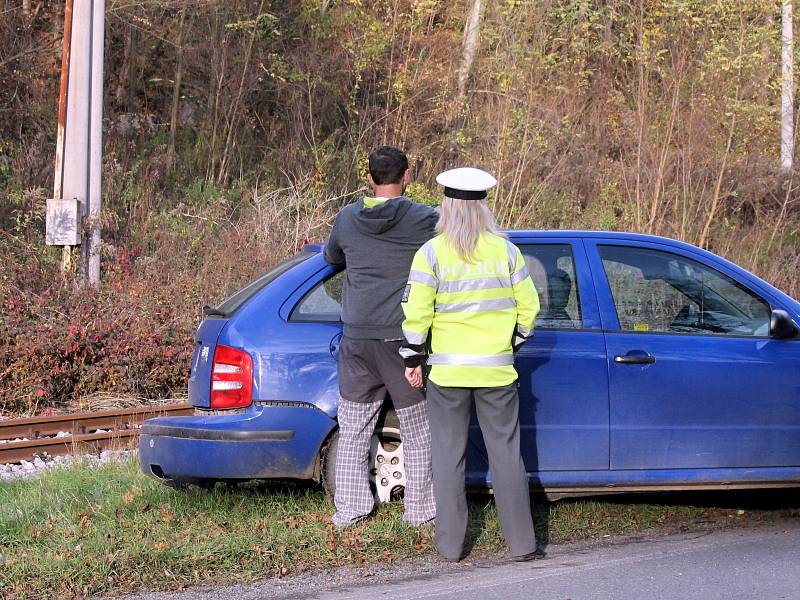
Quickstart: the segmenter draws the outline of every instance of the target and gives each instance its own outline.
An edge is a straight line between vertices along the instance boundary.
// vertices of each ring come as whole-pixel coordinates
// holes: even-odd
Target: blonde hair
[[[462,200],[445,197],[441,206],[440,215],[436,230],[440,234],[449,242],[459,257],[467,263],[475,263],[475,250],[481,235],[485,233],[499,234],[494,216],[484,201],[472,200]]]

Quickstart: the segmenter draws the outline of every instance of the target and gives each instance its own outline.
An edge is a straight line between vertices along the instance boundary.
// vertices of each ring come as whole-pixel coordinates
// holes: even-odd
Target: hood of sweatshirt
[[[355,219],[355,226],[360,230],[366,233],[375,234],[381,234],[391,229],[401,221],[404,216],[412,206],[412,201],[402,196],[382,202],[371,208],[365,208],[363,199],[358,201]]]

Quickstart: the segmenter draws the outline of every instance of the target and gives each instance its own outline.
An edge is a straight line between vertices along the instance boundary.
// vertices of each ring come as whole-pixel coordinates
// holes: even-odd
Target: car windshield
[[[285,272],[315,255],[315,251],[307,249],[283,261],[251,282],[243,288],[235,293],[208,314],[211,316],[229,317],[250,298]]]

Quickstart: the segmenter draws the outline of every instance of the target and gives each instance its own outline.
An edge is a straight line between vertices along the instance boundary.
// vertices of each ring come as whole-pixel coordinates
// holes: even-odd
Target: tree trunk
[[[130,54],[128,62],[127,85],[126,112],[133,113],[135,108],[136,82],[137,75],[136,66],[138,31],[135,27],[130,27]]]
[[[126,94],[128,78],[130,71],[129,65],[132,58],[131,52],[132,48],[132,36],[133,27],[129,24],[126,28],[123,53],[123,57],[117,79],[117,84],[114,91],[114,98],[117,105],[121,110],[127,107],[126,100]]]
[[[781,110],[781,169],[784,174],[788,174],[792,169],[793,165],[794,143],[793,94],[794,90],[793,83],[793,35],[792,0],[782,0],[782,87]]]
[[[460,151],[458,143],[458,134],[464,125],[465,117],[467,84],[472,73],[475,59],[479,47],[480,37],[480,27],[485,5],[481,0],[474,0],[465,24],[462,46],[461,59],[458,73],[457,88],[457,94],[453,113],[454,119],[450,126],[450,141],[448,147],[446,163],[450,166],[456,162]]]
[[[187,6],[184,6],[181,15],[179,26],[179,37],[177,47],[177,53],[176,68],[171,111],[170,128],[169,139],[167,153],[167,172],[171,172],[174,165],[175,157],[175,144],[179,106],[181,81],[182,79],[184,48],[184,26]]]
[[[480,26],[485,7],[481,0],[474,0],[466,22],[463,37],[461,61],[458,76],[458,104],[460,109],[463,104],[466,94],[466,87],[473,68],[476,53],[479,47],[480,37]]]

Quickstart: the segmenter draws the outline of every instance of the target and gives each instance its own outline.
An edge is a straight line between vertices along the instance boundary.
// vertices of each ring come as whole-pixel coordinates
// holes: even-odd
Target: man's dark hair
[[[381,146],[372,151],[369,156],[369,172],[375,184],[380,185],[400,183],[405,172],[409,167],[408,159],[404,152],[397,147],[389,146]]]

